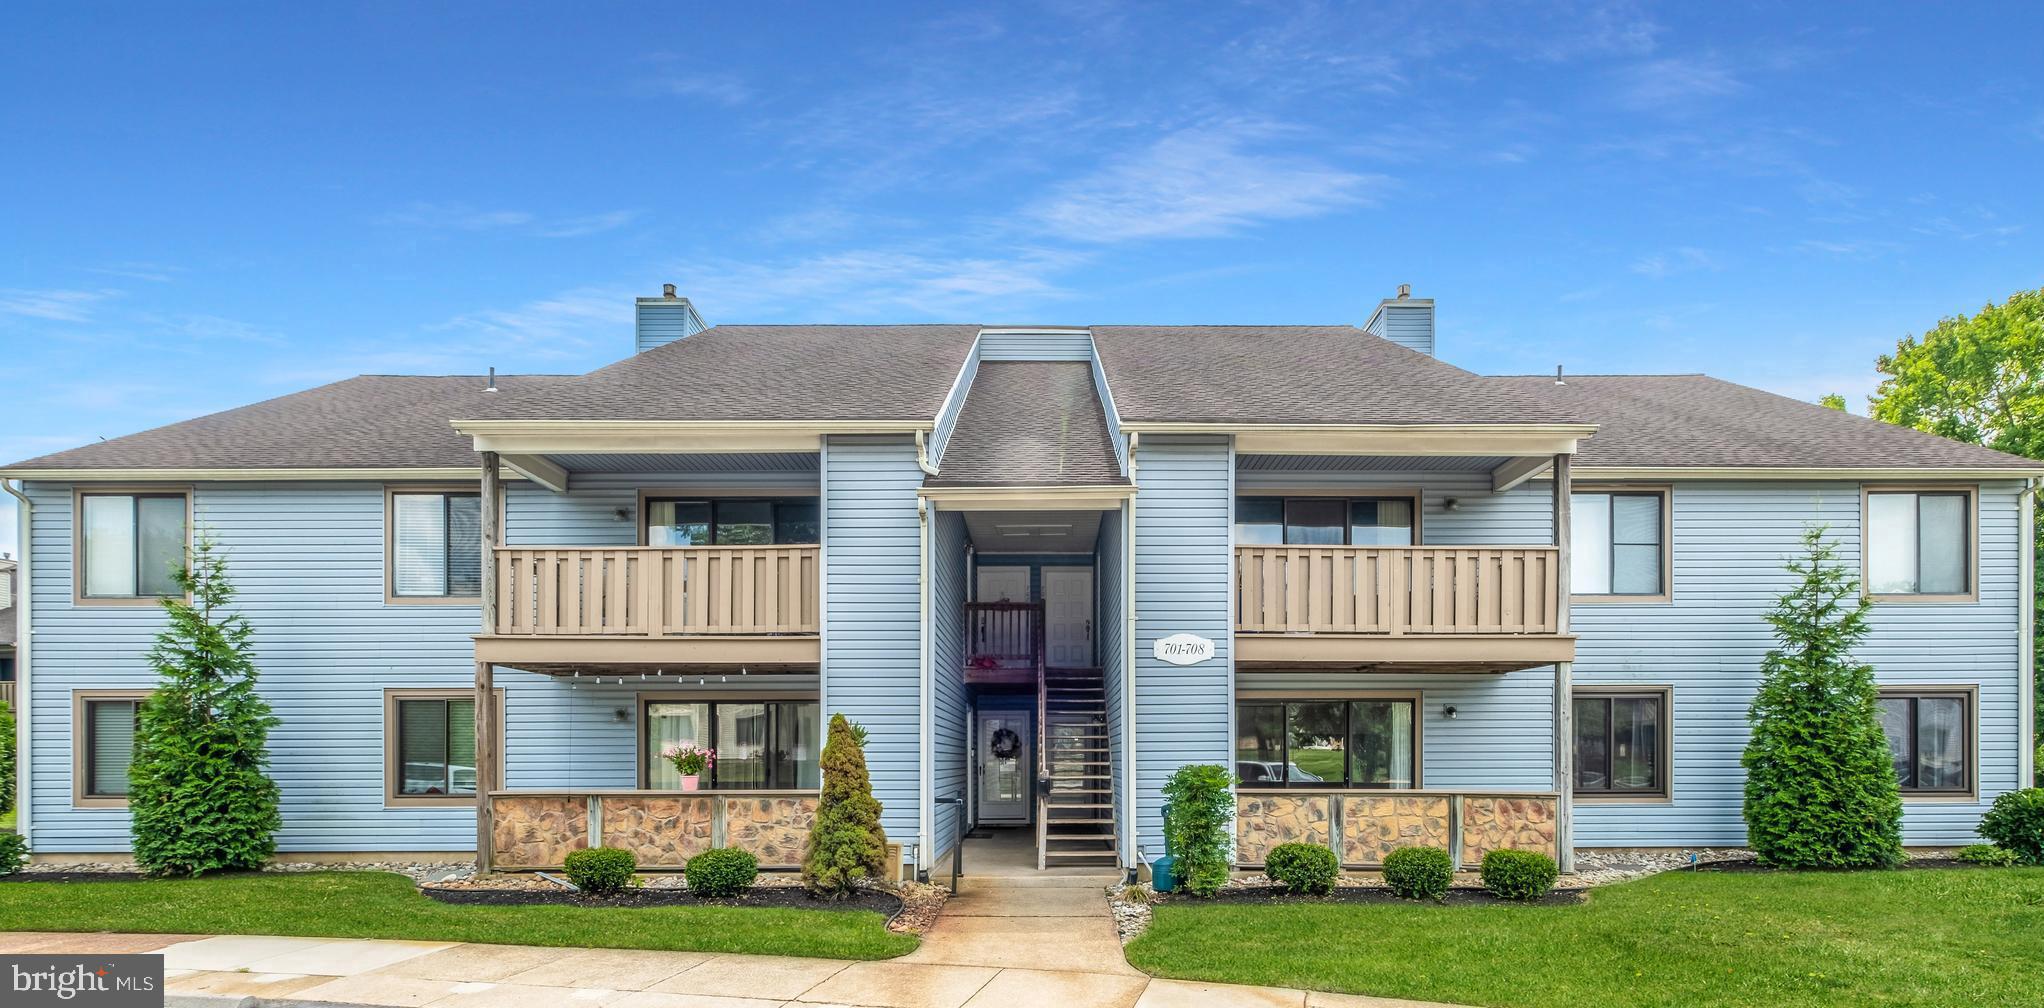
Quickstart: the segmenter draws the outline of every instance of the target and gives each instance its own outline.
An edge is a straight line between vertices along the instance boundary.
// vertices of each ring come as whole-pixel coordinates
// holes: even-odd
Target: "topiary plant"
[[[1335,853],[1327,847],[1304,842],[1288,842],[1273,847],[1267,856],[1265,872],[1273,882],[1293,893],[1324,896],[1332,892],[1339,874],[1339,864]]]
[[[29,850],[25,839],[18,834],[9,832],[0,834],[0,876],[10,875],[19,872],[28,860]]]
[[[1386,855],[1382,868],[1383,878],[1393,893],[1404,898],[1443,901],[1453,879],[1453,862],[1447,850],[1428,847],[1401,847]]]
[[[252,658],[253,626],[245,616],[226,612],[236,594],[212,539],[202,537],[187,558],[187,566],[170,572],[184,596],[163,599],[169,622],[147,656],[161,677],[156,689],[140,705],[128,800],[136,862],[151,874],[194,876],[210,871],[259,868],[274,852],[274,834],[281,826],[278,785],[265,773],[267,732],[280,723],[257,691],[258,670]]]
[[[1900,789],[1879,717],[1878,692],[1871,667],[1854,659],[1851,652],[1867,636],[1869,601],[1860,596],[1858,580],[1836,559],[1836,545],[1826,540],[1822,526],[1812,526],[1803,533],[1803,554],[1786,565],[1797,581],[1767,617],[1778,645],[1762,659],[1763,679],[1749,712],[1752,735],[1741,760],[1746,772],[1744,806],[1749,844],[1762,864],[1791,868],[1888,868],[1902,861]]]
[[[749,852],[734,848],[713,848],[691,858],[685,863],[684,874],[689,890],[705,897],[728,897],[736,895],[753,884],[758,875],[758,859]]]
[[[1230,868],[1229,833],[1235,811],[1232,776],[1224,766],[1207,764],[1183,766],[1168,779],[1163,789],[1168,802],[1164,823],[1166,849],[1177,859],[1184,890],[1198,896],[1211,897],[1226,883]]]
[[[2044,788],[2028,788],[2004,793],[1997,797],[1978,827],[1978,833],[2014,855],[2020,863],[2028,865],[2044,865]]]
[[[1957,860],[1990,867],[2011,867],[2020,863],[2016,854],[2008,849],[1991,844],[1975,844],[1960,848],[1955,855]]]
[[[564,873],[570,882],[585,892],[596,894],[616,893],[630,885],[636,870],[635,857],[630,851],[616,848],[596,847],[569,852],[564,859]]]
[[[813,897],[836,902],[852,895],[862,879],[882,877],[886,868],[886,839],[881,823],[882,806],[872,794],[870,778],[857,731],[841,713],[832,715],[825,746],[821,754],[822,790],[802,869],[802,879]]]
[[[1525,901],[1538,900],[1552,891],[1558,879],[1558,869],[1555,861],[1544,853],[1518,850],[1494,850],[1485,854],[1480,865],[1480,878],[1486,890],[1501,899]]]

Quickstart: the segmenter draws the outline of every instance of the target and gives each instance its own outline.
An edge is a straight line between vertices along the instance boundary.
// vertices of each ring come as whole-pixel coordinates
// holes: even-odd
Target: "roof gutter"
[[[20,612],[16,644],[15,745],[17,777],[15,790],[17,817],[16,832],[33,848],[33,793],[31,777],[34,762],[31,747],[32,689],[33,615],[34,611],[31,557],[34,503],[13,480],[0,479],[0,488],[17,499],[20,554],[18,565],[20,598],[15,606]]]
[[[842,420],[677,421],[671,420],[452,420],[455,430],[472,438],[476,450],[519,456],[562,454],[805,452],[819,451],[821,438],[833,435],[900,435],[930,432],[936,421],[928,418]]]
[[[1596,434],[1596,424],[1325,424],[1146,421],[1121,420],[1121,428],[1131,433],[1232,436],[1236,454],[1379,455],[1383,456],[1546,457],[1577,452],[1578,444]]]
[[[480,466],[464,467],[288,468],[143,468],[101,469],[21,468],[0,471],[0,479],[75,482],[211,481],[276,481],[401,480],[472,481],[480,478]],[[503,478],[524,478],[521,474],[507,468],[503,473]]]
[[[1871,466],[1865,467],[1692,467],[1670,466],[1639,467],[1582,465],[1573,467],[1573,476],[1578,479],[1611,480],[1734,479],[1810,479],[1977,480],[2018,480],[2044,478],[2044,467],[1981,468],[1977,467],[1904,468]]]

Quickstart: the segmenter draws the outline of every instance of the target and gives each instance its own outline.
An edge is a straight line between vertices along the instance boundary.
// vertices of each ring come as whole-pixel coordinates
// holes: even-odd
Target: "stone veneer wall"
[[[494,866],[507,870],[559,868],[569,852],[590,846],[590,825],[593,811],[602,845],[631,850],[641,870],[679,870],[690,857],[716,846],[734,847],[755,854],[762,868],[796,868],[801,864],[819,801],[814,795],[734,794],[499,795],[492,800]]]
[[[1434,846],[1459,855],[1461,867],[1473,870],[1487,851],[1504,848],[1537,850],[1556,855],[1556,800],[1550,796],[1463,795],[1445,792],[1368,793],[1362,792],[1335,793],[1250,791],[1237,793],[1236,864],[1259,868],[1272,848],[1285,842],[1307,842],[1335,848],[1346,867],[1379,866],[1390,851],[1403,846]]]

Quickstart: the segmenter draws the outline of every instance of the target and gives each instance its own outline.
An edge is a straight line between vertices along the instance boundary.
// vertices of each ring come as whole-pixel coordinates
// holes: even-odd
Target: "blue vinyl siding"
[[[919,559],[921,547],[916,491],[923,480],[912,438],[832,437],[826,441],[823,466],[825,497],[824,684],[826,708],[864,726],[869,734],[866,756],[876,796],[883,806],[883,824],[891,839],[914,844],[919,826],[920,774],[920,696]]]
[[[1195,763],[1229,764],[1232,747],[1231,446],[1226,439],[1145,437],[1138,444],[1134,587],[1136,594],[1135,724],[1137,815],[1134,831],[1145,858],[1162,856],[1161,790],[1167,778],[1182,766]],[[1195,634],[1215,641],[1217,657],[1197,665],[1181,667],[1156,660],[1152,653],[1155,640],[1177,633]]]
[[[1108,745],[1113,808],[1112,817],[1117,820],[1118,856],[1123,864],[1133,863],[1132,832],[1124,820],[1127,783],[1124,766],[1126,722],[1124,696],[1127,679],[1125,672],[1126,629],[1124,588],[1125,544],[1121,510],[1104,513],[1096,543],[1095,579],[1098,612],[1096,618],[1096,651],[1105,690]]]
[[[962,512],[940,510],[935,514],[931,566],[932,704],[933,799],[966,798],[969,764],[968,722],[972,704],[963,680],[965,641],[963,606],[966,600],[966,531]],[[934,813],[931,864],[936,864],[948,853],[957,836],[962,806],[939,804]]]
[[[1435,352],[1435,332],[1434,309],[1430,304],[1402,305],[1387,302],[1371,321],[1368,331],[1389,341],[1432,356]]]
[[[979,359],[983,361],[1063,361],[1090,360],[1093,356],[1093,346],[1090,332],[1080,331],[1045,333],[983,333],[978,337]]]
[[[642,352],[696,334],[706,328],[704,321],[687,299],[646,298],[636,301],[635,332],[635,352]]]

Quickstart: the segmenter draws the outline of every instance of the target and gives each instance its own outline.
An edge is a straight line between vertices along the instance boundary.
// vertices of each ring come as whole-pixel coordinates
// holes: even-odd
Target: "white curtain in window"
[[[128,774],[136,741],[136,704],[132,701],[92,701],[89,706],[90,777],[87,792],[97,796],[125,796],[129,790]]]
[[[680,787],[679,775],[671,764],[660,753],[670,744],[688,743],[708,747],[708,705],[689,703],[654,703],[648,705],[646,715],[646,750],[648,787],[658,790],[674,790]]]
[[[1611,509],[1610,494],[1572,494],[1571,501],[1571,592],[1578,594],[1608,594],[1611,590]]]
[[[1658,495],[1633,494],[1612,496],[1612,551],[1611,592],[1619,594],[1657,594],[1661,589],[1661,501]]]
[[[134,498],[129,496],[94,496],[83,497],[85,572],[85,595],[97,597],[127,597],[136,595]]]
[[[435,596],[448,594],[446,505],[444,496],[437,494],[399,494],[394,496],[395,529],[394,534],[394,566],[397,596]]]
[[[1969,498],[1959,494],[1937,494],[1919,496],[1919,591],[1930,594],[1961,594],[1967,591],[1967,517],[1964,509]]]
[[[1915,495],[1902,493],[1876,493],[1868,495],[1867,516],[1867,569],[1865,573],[1868,590],[1876,594],[1900,594],[1918,592],[1918,526]]]

